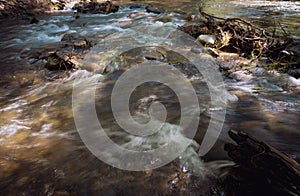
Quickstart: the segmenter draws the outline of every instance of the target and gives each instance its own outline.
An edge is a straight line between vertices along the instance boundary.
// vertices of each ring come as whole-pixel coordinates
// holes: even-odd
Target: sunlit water
[[[119,54],[114,49],[116,45],[130,50],[126,43],[131,38],[140,43],[161,43],[169,32],[176,31],[177,25],[183,25],[185,16],[180,14],[179,9],[194,13],[199,2],[177,4],[172,6],[154,1],[153,4],[166,7],[169,11],[162,15],[147,13],[142,9],[130,9],[124,6],[118,13],[106,15],[82,15],[76,21],[73,13],[54,14],[42,18],[37,25],[28,25],[29,21],[1,21],[1,27],[0,60],[1,77],[0,98],[0,166],[0,188],[2,193],[19,194],[67,194],[71,193],[111,195],[120,194],[141,195],[146,189],[148,195],[171,194],[207,193],[212,178],[219,174],[218,168],[228,165],[226,154],[223,150],[223,144],[229,141],[227,131],[231,128],[247,132],[300,160],[299,140],[300,112],[299,89],[300,81],[283,74],[279,74],[256,69],[239,72],[224,80],[228,91],[227,97],[229,101],[226,120],[222,132],[216,145],[205,157],[199,158],[197,152],[212,113],[221,111],[209,104],[209,92],[198,73],[184,67],[178,67],[192,83],[195,88],[202,107],[200,125],[192,145],[176,160],[161,168],[144,172],[132,172],[120,170],[107,165],[90,153],[80,139],[74,123],[72,103],[73,81],[78,80],[83,83],[93,77],[102,77],[99,70],[103,69],[103,64],[108,63],[112,54]],[[152,102],[159,100],[165,104],[170,114],[167,118],[167,122],[158,136],[142,140],[139,138],[122,133],[113,118],[109,104],[109,97],[112,88],[112,84],[120,73],[116,71],[99,81],[96,93],[96,108],[107,134],[116,142],[130,149],[144,149],[154,148],[160,143],[165,143],[164,138],[173,137],[184,139],[178,130],[178,121],[180,117],[178,100],[169,89],[159,86],[147,86],[137,89],[132,100],[132,113],[147,114],[147,109]],[[45,49],[58,42],[67,33],[78,33],[92,41],[95,46],[86,54],[83,69],[70,73],[45,71],[42,67],[43,62],[30,64],[34,59],[28,58],[30,51]],[[208,1],[205,5],[208,12],[213,14],[220,13],[221,17],[226,16],[245,17],[250,20],[269,13],[286,25],[293,35],[299,36],[297,16],[299,9],[297,2],[277,3],[264,1],[265,5],[255,1],[251,3],[230,1],[225,7],[223,1]],[[143,55],[143,52],[130,51],[131,61],[140,61],[133,55]],[[259,21],[269,27],[271,22],[260,17]],[[134,36],[144,31],[146,36]],[[128,61],[124,68],[130,67],[130,57]],[[107,46],[102,45],[104,39]],[[217,66],[214,62],[211,66]]]

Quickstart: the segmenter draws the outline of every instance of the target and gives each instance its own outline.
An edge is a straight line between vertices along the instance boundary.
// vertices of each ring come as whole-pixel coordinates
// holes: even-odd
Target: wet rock
[[[246,71],[240,70],[239,71],[233,72],[231,75],[231,77],[238,81],[247,81],[247,82],[252,80],[253,78],[253,76],[248,74]]]
[[[34,17],[33,17],[30,22],[30,24],[36,24],[40,21]]]
[[[255,89],[259,91],[270,92],[282,92],[283,90],[280,86],[273,84],[272,83],[272,82],[267,79],[261,79],[258,81],[258,85],[259,89]]]
[[[221,58],[225,60],[230,59],[235,59],[239,58],[239,54],[235,53],[221,52],[219,52],[219,58]]]
[[[50,70],[63,70],[76,69],[80,67],[81,65],[81,63],[80,63],[75,55],[69,54],[60,51],[56,51],[50,53],[47,59],[47,62],[44,67]]]
[[[66,41],[71,42],[78,41],[84,39],[84,37],[77,33],[68,33],[64,35],[61,39],[61,41]]]
[[[60,67],[60,62],[58,57],[56,55],[52,55],[47,58],[47,63],[45,64],[45,68],[52,70],[56,69],[60,69],[61,65]]]
[[[117,12],[119,8],[119,6],[113,4],[109,1],[107,1],[103,3],[96,2],[92,1],[88,2],[84,1],[85,2],[76,3],[72,9],[82,13],[99,14],[107,14]]]
[[[200,43],[213,45],[214,43],[215,45],[216,40],[216,36],[214,35],[199,35],[197,39]]]
[[[223,62],[221,63],[219,63],[220,69],[224,71],[228,71],[233,69],[234,67],[235,66],[229,63]]]
[[[198,19],[197,15],[193,14],[189,14],[186,18],[187,21],[190,22],[194,22],[198,20],[199,18]]]
[[[40,14],[48,10],[49,10],[49,0],[8,0],[6,1],[0,1],[0,18],[11,17],[17,17],[32,16],[38,14]]]
[[[143,12],[134,12],[136,13],[131,13],[127,16],[130,18],[134,18],[132,19],[137,18],[144,15],[146,14]]]
[[[55,10],[63,10],[65,8],[66,2],[65,0],[51,0],[50,7]]]
[[[104,64],[102,61],[103,56],[98,54],[99,53],[89,53],[84,56],[84,62],[81,67],[81,68],[92,72],[101,73],[106,73],[110,71],[111,67]]]
[[[85,51],[91,47],[91,42],[84,37],[79,34],[75,33],[70,33],[64,35],[61,40],[61,43],[50,44],[43,47],[43,50],[39,49],[40,50],[34,50],[24,54],[23,55],[31,56],[34,60],[32,64],[37,62],[41,60],[45,60],[46,62],[44,67],[50,70],[63,70],[78,69],[82,67],[82,60],[85,54]]]
[[[267,70],[263,68],[259,67],[255,67],[253,68],[249,68],[250,72],[252,72],[252,74],[259,75],[263,75],[267,74]]]
[[[300,41],[296,41],[290,44],[286,47],[286,50],[294,55],[299,56],[300,56]]]
[[[161,14],[165,12],[166,11],[162,9],[149,6],[148,6],[145,8],[148,13]]]
[[[191,49],[191,52],[196,53],[203,53],[204,52],[204,48],[202,47],[195,47]]]
[[[136,9],[143,8],[143,6],[138,4],[132,4],[134,5],[130,5],[129,8],[132,9]]]
[[[212,56],[217,58],[219,55],[217,51],[213,48],[206,48],[206,52],[210,54]]]
[[[73,44],[75,49],[84,49],[89,48],[89,44],[87,40],[80,40],[82,41],[74,42]]]
[[[84,37],[77,33],[68,33],[70,34],[65,34],[62,38],[61,40],[66,46],[71,45],[73,45],[75,49],[87,49],[91,47],[91,42],[89,41]]]
[[[300,69],[292,69],[287,73],[290,75],[298,79],[299,77],[300,79]]]
[[[226,71],[231,71],[229,70],[235,71],[235,68],[240,69],[239,63],[237,62],[241,59],[239,59],[239,55],[237,53],[233,53],[219,52],[218,54],[217,61],[221,69],[221,70]]]

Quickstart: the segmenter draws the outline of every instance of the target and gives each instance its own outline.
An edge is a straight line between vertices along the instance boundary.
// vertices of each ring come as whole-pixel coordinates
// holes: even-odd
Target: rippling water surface
[[[167,138],[178,134],[178,120],[180,116],[178,99],[171,90],[155,83],[137,88],[132,97],[131,108],[133,114],[147,114],[149,105],[157,100],[163,102],[170,113],[161,135],[142,141],[135,137],[129,137],[121,132],[113,119],[109,102],[112,85],[120,73],[117,71],[104,77],[99,72],[105,63],[110,63],[111,56],[118,53],[117,46],[126,50],[132,48],[127,44],[129,40],[141,44],[162,43],[170,32],[175,32],[178,24],[183,26],[185,15],[177,10],[194,13],[199,2],[176,2],[174,5],[153,1],[154,5],[166,7],[167,12],[162,15],[147,13],[142,9],[130,9],[124,5],[118,13],[106,15],[82,15],[75,21],[75,14],[67,12],[53,14],[41,18],[38,24],[31,26],[27,20],[17,21],[1,21],[0,64],[1,75],[0,82],[0,166],[0,189],[5,194],[64,194],[74,193],[89,194],[125,194],[138,195],[147,190],[148,195],[202,193],[207,192],[212,177],[219,167],[230,164],[223,150],[223,144],[228,141],[227,131],[231,128],[248,132],[300,160],[300,129],[300,81],[283,74],[268,72],[253,68],[250,73],[242,71],[225,80],[229,101],[226,119],[222,132],[216,145],[203,159],[198,157],[197,152],[212,113],[217,113],[221,110],[210,105],[208,89],[197,72],[182,65],[174,63],[184,61],[181,57],[171,55],[169,62],[184,73],[196,89],[202,108],[199,128],[192,145],[176,160],[159,169],[142,172],[133,172],[120,170],[107,165],[90,153],[80,139],[74,123],[72,104],[72,92],[74,80],[78,80],[82,83],[93,77],[99,77],[96,94],[96,109],[108,135],[116,142],[131,149],[155,147],[164,142],[161,138]],[[299,3],[287,1],[228,1],[210,1],[202,3],[210,14],[223,13],[217,16],[244,17],[267,27],[272,27],[274,21],[280,21],[295,37],[299,36]],[[84,69],[70,73],[61,72],[52,72],[42,69],[43,62],[33,64],[33,59],[29,58],[31,50],[44,50],[59,42],[65,33],[78,33],[96,44],[86,55],[84,62]],[[144,54],[153,57],[161,55],[154,52],[141,50],[128,52],[124,66],[127,69],[131,62],[140,61]],[[210,58],[199,54],[199,58]],[[185,41],[182,45],[189,45]]]

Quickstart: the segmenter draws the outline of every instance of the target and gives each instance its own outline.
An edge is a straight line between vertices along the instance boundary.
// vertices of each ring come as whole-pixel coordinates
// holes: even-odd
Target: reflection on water
[[[227,166],[228,162],[213,162],[208,164],[199,159],[196,152],[206,130],[211,114],[219,111],[209,107],[207,87],[200,81],[201,77],[185,64],[178,63],[181,59],[173,55],[168,60],[181,71],[186,71],[185,76],[191,80],[205,109],[201,114],[199,130],[193,143],[181,157],[161,168],[144,172],[132,172],[116,169],[101,162],[88,151],[82,142],[75,128],[72,106],[72,87],[75,78],[83,81],[98,74],[100,62],[111,54],[105,54],[101,42],[105,36],[111,39],[111,44],[124,44],[127,35],[133,35],[139,25],[153,25],[157,28],[149,36],[135,38],[140,41],[156,41],[165,33],[184,23],[182,17],[171,12],[161,16],[149,13],[138,14],[142,9],[132,10],[123,7],[119,13],[107,15],[82,15],[78,20],[70,13],[42,18],[38,25],[30,25],[25,21],[1,21],[0,64],[1,74],[0,85],[0,192],[4,194],[46,195],[82,194],[122,194],[139,195],[147,191],[148,195],[167,194],[199,194],[207,192],[211,182],[208,177],[220,167]],[[253,75],[251,80],[226,80],[227,88],[239,97],[239,101],[230,104],[227,111],[228,115],[221,136],[214,148],[204,159],[209,161],[226,160],[222,144],[229,140],[226,133],[229,128],[246,131],[288,153],[299,160],[300,122],[299,84],[292,83],[289,77],[264,74]],[[31,59],[26,58],[32,49],[42,50],[59,41],[64,34],[77,32],[98,44],[88,53],[85,66],[90,71],[82,70],[67,74],[63,73],[59,74],[42,69],[43,62],[30,65]],[[287,2],[283,7],[282,2],[272,1],[261,5],[258,1],[244,2],[228,1],[213,1],[204,2],[207,12],[221,16],[241,16],[254,19],[258,16],[265,26],[273,25],[271,15],[280,20],[282,24],[291,25],[287,28],[295,35],[299,35],[297,14],[299,10],[298,2]],[[148,105],[155,101],[160,100],[165,103],[170,113],[168,117],[168,130],[175,129],[180,117],[178,100],[169,89],[155,85],[137,88],[131,100],[137,100],[132,106],[132,113],[147,113]],[[115,72],[102,81],[96,98],[98,110],[108,114],[100,117],[106,127],[112,129],[111,134],[115,135],[115,139],[126,144],[128,148],[134,148],[140,142],[135,138],[120,137],[114,124],[108,103],[112,83]],[[193,0],[191,4],[181,1],[174,5],[168,2],[152,1],[153,4],[167,7],[171,10],[195,10],[199,2]],[[158,53],[138,50],[138,55],[157,58]],[[154,146],[159,142],[155,139],[146,141]],[[140,61],[140,57],[128,59],[127,63],[131,61]],[[279,6],[285,13],[272,8]],[[172,20],[161,20],[165,17]],[[167,129],[164,134],[168,135]],[[170,21],[165,23],[160,21]]]

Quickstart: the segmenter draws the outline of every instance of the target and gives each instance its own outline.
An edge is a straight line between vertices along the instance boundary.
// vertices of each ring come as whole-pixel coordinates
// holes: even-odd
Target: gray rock
[[[162,9],[149,6],[148,7],[147,5],[146,10],[148,13],[161,14],[165,12],[166,11]]]
[[[197,39],[200,43],[209,44],[213,45],[214,43],[215,45],[216,40],[216,36],[212,35],[199,35]]]

